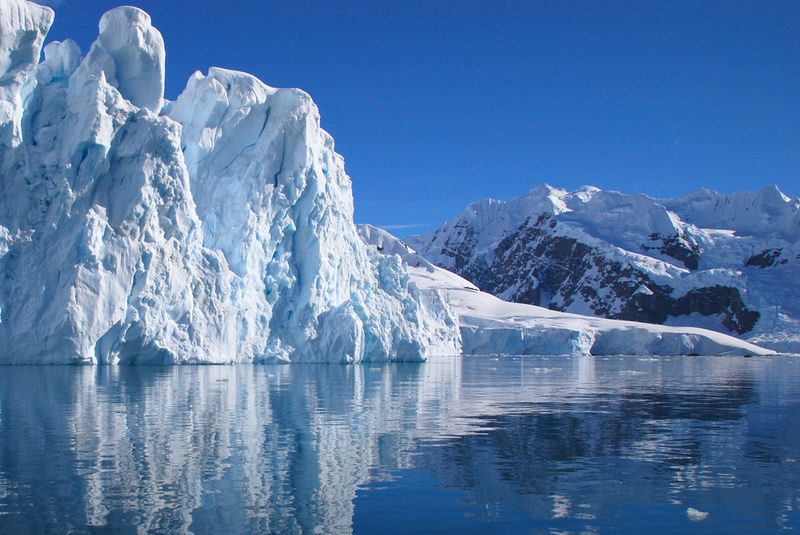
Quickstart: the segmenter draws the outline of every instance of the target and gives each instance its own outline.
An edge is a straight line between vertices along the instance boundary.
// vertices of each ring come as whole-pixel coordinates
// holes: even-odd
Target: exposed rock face
[[[652,233],[649,238],[655,245],[642,244],[642,250],[646,252],[656,251],[665,256],[681,261],[687,269],[694,270],[698,269],[701,251],[699,246],[694,242],[687,238],[685,234],[677,233],[675,235],[663,236],[659,233]]]
[[[676,299],[673,287],[653,281],[645,271],[606,256],[602,249],[585,244],[575,238],[557,235],[558,224],[551,214],[540,215],[534,223],[528,220],[514,233],[502,240],[495,251],[495,258],[483,277],[484,284],[477,283],[489,292],[519,302],[545,306],[554,310],[567,311],[576,300],[586,303],[596,315],[611,318],[662,324],[671,316],[684,316],[696,313],[706,316],[722,315],[721,323],[726,329],[741,334],[751,331],[761,314],[746,307],[737,288],[718,285],[693,289]],[[659,249],[663,254],[685,262],[685,248],[676,246]],[[534,274],[536,285],[516,282],[530,280],[530,274]],[[680,243],[677,238],[672,243]]]
[[[775,249],[766,249],[750,257],[745,263],[748,266],[752,266],[761,268],[765,268],[787,263],[789,261],[785,258],[781,258],[782,248],[777,248]]]
[[[620,354],[644,355],[766,355],[774,352],[722,333],[693,327],[680,327],[594,317],[555,311],[533,305],[508,302],[480,290],[467,280],[449,271],[431,264],[405,243],[387,232],[367,225],[359,225],[359,231],[364,241],[372,247],[375,254],[401,257],[423,295],[433,295],[446,301],[456,317],[461,330],[463,353],[473,355],[520,354],[584,354],[597,355]]]
[[[489,200],[471,205],[464,213],[430,234],[412,237],[407,241],[425,258],[468,279],[483,290],[507,300],[543,306],[555,310],[652,323],[701,326],[748,337],[763,342],[767,336],[774,347],[786,349],[800,348],[796,334],[800,321],[800,270],[793,260],[800,249],[800,201],[789,199],[770,187],[758,193],[724,196],[704,191],[688,194],[685,199],[661,200],[602,191],[588,186],[572,193],[547,186],[534,189],[526,196],[506,202]],[[714,227],[704,229],[690,222],[691,218]]]

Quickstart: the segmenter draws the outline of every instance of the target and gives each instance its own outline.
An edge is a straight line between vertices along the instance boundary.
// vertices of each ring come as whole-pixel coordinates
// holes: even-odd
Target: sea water
[[[0,533],[470,533],[770,533],[800,529],[800,357],[638,357],[538,356],[439,358],[420,364],[300,365],[147,367],[0,367]]]

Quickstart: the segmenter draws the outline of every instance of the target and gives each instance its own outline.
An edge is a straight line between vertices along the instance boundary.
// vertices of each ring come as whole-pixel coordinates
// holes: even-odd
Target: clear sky
[[[586,184],[633,193],[672,197],[703,186],[725,193],[776,184],[789,196],[800,196],[800,0],[648,1],[471,1],[271,1],[129,0],[149,12],[165,39],[167,51],[167,98],[177,97],[191,72],[219,66],[251,72],[270,85],[301,87],[313,96],[321,111],[323,127],[333,135],[353,180],[357,221],[386,226],[401,235],[427,230],[456,215],[468,202],[487,197],[510,199],[543,182],[571,189]],[[57,15],[48,40],[74,37],[85,53],[95,37],[100,14],[122,2],[102,0],[49,0]]]

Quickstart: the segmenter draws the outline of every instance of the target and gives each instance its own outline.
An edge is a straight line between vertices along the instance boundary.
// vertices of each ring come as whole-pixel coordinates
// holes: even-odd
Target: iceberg
[[[40,63],[40,51],[55,14],[50,9],[22,0],[0,2],[0,271],[0,363],[208,363],[288,361],[350,362],[424,359],[435,354],[459,354],[459,331],[443,301],[416,288],[400,259],[370,254],[354,226],[351,184],[331,137],[320,127],[320,114],[310,97],[298,89],[274,89],[248,74],[217,68],[194,74],[176,102],[164,100],[165,51],[162,37],[145,12],[129,6],[110,10],[100,20],[98,37],[84,57],[74,41],[49,42]]]
[[[694,522],[704,521],[708,518],[709,514],[708,512],[703,512],[693,508],[689,507],[687,510],[687,515],[688,519]]]
[[[51,9],[23,0],[4,0],[0,5],[0,285],[0,363],[170,364],[175,363],[417,361],[438,355],[506,353],[767,354],[757,346],[702,329],[657,326],[562,313],[518,303],[508,303],[481,291],[457,275],[432,265],[386,231],[354,224],[351,182],[331,136],[321,128],[319,111],[309,95],[300,90],[272,88],[249,74],[216,67],[193,74],[175,102],[164,99],[165,52],[163,39],[146,13],[134,7],[115,8],[101,17],[98,37],[84,56],[74,41],[43,43],[55,16]],[[659,224],[671,222],[654,211]]]

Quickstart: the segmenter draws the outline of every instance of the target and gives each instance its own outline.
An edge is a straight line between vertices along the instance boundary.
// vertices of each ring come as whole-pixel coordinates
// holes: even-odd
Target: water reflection
[[[0,367],[0,533],[139,531],[173,533],[252,532],[342,533],[370,524],[371,500],[385,500],[388,491],[397,506],[380,510],[378,521],[408,532],[431,526],[446,507],[455,515],[468,516],[473,529],[520,530],[602,531],[605,526],[654,529],[729,528],[769,532],[798,525],[800,504],[800,384],[796,358],[757,359],[687,358],[666,359],[532,357],[516,359],[438,359],[424,364],[189,367],[172,368]],[[420,471],[432,478],[432,497],[457,492],[458,500],[409,514],[404,504],[421,487],[407,482]],[[687,505],[713,513],[704,524],[690,523],[685,514]]]

